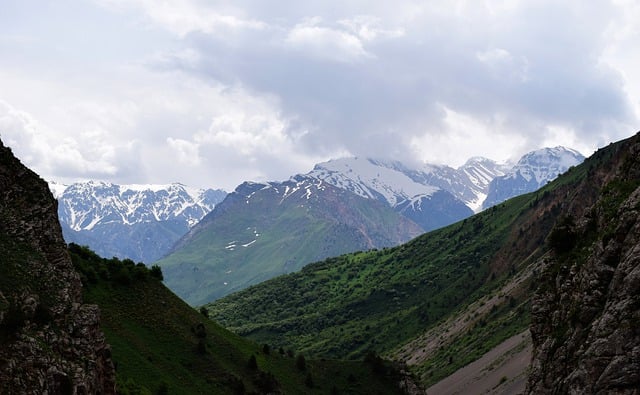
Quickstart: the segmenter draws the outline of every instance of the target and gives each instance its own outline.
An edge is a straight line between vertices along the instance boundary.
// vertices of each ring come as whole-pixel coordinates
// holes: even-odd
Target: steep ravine
[[[115,394],[115,373],[110,350],[100,327],[100,314],[97,306],[82,304],[80,277],[74,269],[63,238],[57,215],[57,204],[45,182],[19,162],[9,149],[0,143],[0,394],[22,393],[39,394],[49,393],[102,394]]]

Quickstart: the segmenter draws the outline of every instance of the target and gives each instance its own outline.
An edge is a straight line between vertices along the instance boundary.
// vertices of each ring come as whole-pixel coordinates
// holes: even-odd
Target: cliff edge
[[[0,393],[28,393],[115,394],[115,372],[109,347],[100,328],[99,307],[82,303],[82,287],[79,275],[74,269],[63,238],[57,215],[57,204],[44,180],[21,164],[7,147],[0,143]]]
[[[588,177],[575,192],[575,197],[567,196],[568,214],[559,220],[547,240],[553,252],[545,258],[544,266],[533,301],[531,331],[534,349],[527,391],[532,394],[550,393],[567,394],[640,394],[640,134],[600,151],[602,166],[590,167]],[[596,201],[581,199],[579,195],[589,195],[598,190]]]

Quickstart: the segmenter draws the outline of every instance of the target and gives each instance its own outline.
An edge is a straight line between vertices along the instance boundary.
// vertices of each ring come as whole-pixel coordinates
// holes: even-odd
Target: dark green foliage
[[[306,374],[307,375],[305,379],[305,386],[309,388],[313,388],[314,386],[313,378],[310,372]]]
[[[5,338],[14,336],[20,328],[24,326],[27,319],[26,316],[20,307],[14,303],[10,303],[0,324],[0,334]]]
[[[39,303],[36,307],[34,314],[33,321],[39,326],[43,326],[51,322],[53,318],[52,314],[48,307],[46,307],[43,303]]]
[[[160,266],[154,264],[153,266],[152,264],[150,271],[150,275],[160,281],[162,281],[164,280],[162,271],[160,267]]]
[[[128,286],[135,282],[144,282],[153,279],[157,281],[162,281],[162,271],[156,264],[149,269],[142,263],[135,263],[129,259],[121,260],[115,257],[110,259],[101,258],[87,247],[71,243],[68,247],[71,254],[74,265],[80,274],[84,285],[89,287],[96,284],[101,280],[106,281],[113,280],[113,284],[124,286]]]
[[[257,361],[255,355],[252,354],[249,358],[248,362],[247,363],[247,368],[251,370],[257,370],[258,368]]]
[[[161,382],[159,385],[157,390],[156,391],[156,395],[169,395],[169,388],[167,383],[165,382]]]
[[[84,302],[98,304],[101,311],[101,324],[112,350],[112,356],[117,368],[118,392],[124,394],[150,394],[155,393],[188,394],[199,393],[218,394],[273,393],[291,393],[328,394],[332,385],[354,394],[370,394],[381,388],[384,393],[399,393],[394,381],[386,377],[374,377],[362,362],[338,361],[305,361],[306,368],[304,372],[296,370],[292,358],[276,353],[264,353],[264,348],[231,333],[209,320],[204,320],[202,313],[192,308],[178,298],[151,275],[140,281],[133,281],[126,286],[113,277],[121,268],[130,269],[132,274],[140,266],[115,259],[103,259],[84,247],[72,245],[70,251],[75,265],[84,273],[93,268],[98,275],[96,282],[84,288]],[[352,371],[363,378],[353,385],[339,374],[345,371]],[[313,373],[314,388],[305,387],[306,374]]]
[[[266,355],[270,355],[270,346],[268,344],[264,344],[262,349],[264,354]]]
[[[272,373],[260,371],[258,375],[254,382],[260,393],[267,394],[274,393],[278,390],[279,386],[278,381]]]
[[[509,267],[492,269],[490,265],[494,256],[510,236],[512,228],[520,219],[523,211],[536,196],[527,194],[464,221],[417,238],[402,246],[383,250],[349,254],[306,266],[301,271],[276,278],[207,305],[211,317],[234,331],[258,341],[278,346],[291,346],[300,351],[315,356],[334,358],[364,358],[368,350],[374,349],[387,352],[416,336],[458,308],[486,294],[499,285],[509,271]]]
[[[296,368],[301,371],[307,370],[306,369],[306,360],[304,356],[305,355],[299,354],[296,358]]]

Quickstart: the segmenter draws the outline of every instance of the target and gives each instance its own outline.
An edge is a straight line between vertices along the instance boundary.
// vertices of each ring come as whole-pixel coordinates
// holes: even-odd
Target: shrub
[[[150,271],[151,277],[155,278],[160,281],[163,281],[163,274],[161,268],[157,265],[152,265]]]
[[[247,367],[251,370],[257,370],[258,368],[257,361],[255,355],[251,355],[247,363]]]
[[[304,356],[305,355],[299,354],[296,359],[296,368],[301,371],[307,370],[306,369],[306,360]]]

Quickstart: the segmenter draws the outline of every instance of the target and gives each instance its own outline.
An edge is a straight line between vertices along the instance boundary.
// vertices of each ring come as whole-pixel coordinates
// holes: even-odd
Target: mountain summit
[[[296,271],[311,262],[350,252],[395,246],[424,232],[443,227],[471,216],[487,195],[491,180],[506,173],[504,166],[484,158],[473,158],[458,169],[436,165],[422,165],[418,170],[396,161],[387,161],[365,158],[343,158],[318,164],[307,174],[295,176],[285,182],[243,183],[179,241],[168,256],[158,262],[166,273],[167,285],[191,304],[204,303],[280,274]],[[544,167],[540,158],[539,167]]]
[[[494,178],[489,185],[487,198],[482,205],[483,209],[487,208],[500,203],[514,196],[533,191],[538,189],[556,178],[572,166],[578,165],[584,161],[585,157],[577,151],[559,146],[554,148],[545,148],[531,152],[523,156],[512,169],[502,176]]]
[[[172,245],[226,196],[226,191],[210,189],[193,189],[177,183],[166,185],[119,185],[105,182],[89,181],[64,187],[55,183],[50,183],[50,188],[57,196],[59,203],[59,215],[66,241],[89,246],[102,256],[113,256],[151,263],[163,256]]]
[[[157,262],[164,271],[167,285],[177,294],[193,305],[202,304],[248,286],[281,274],[299,270],[308,263],[348,252],[393,246],[413,238],[423,232],[418,225],[394,211],[387,205],[376,200],[366,198],[313,177],[300,175],[283,182],[258,183],[244,182],[179,241],[171,254]]]

